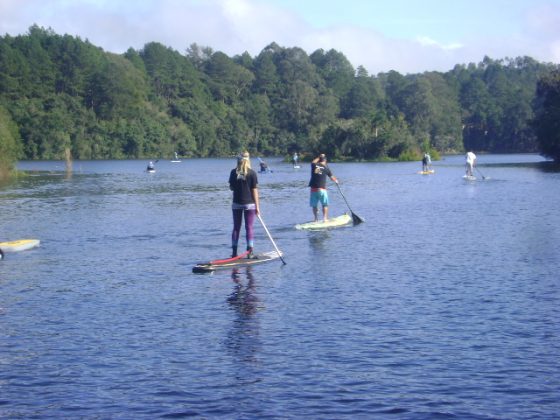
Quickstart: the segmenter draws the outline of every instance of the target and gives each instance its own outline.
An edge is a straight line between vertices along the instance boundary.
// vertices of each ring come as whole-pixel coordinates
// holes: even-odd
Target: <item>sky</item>
[[[131,47],[139,51],[147,42],[159,42],[184,54],[192,43],[222,52],[231,57],[247,52],[255,58],[272,41],[285,48],[298,47],[310,54],[318,49],[339,51],[345,55],[355,68],[362,66],[372,75],[393,70],[403,74],[450,70],[457,64],[480,63],[485,56],[495,59],[529,56],[541,62],[560,63],[560,0],[264,0],[0,0],[0,36],[26,34],[32,24],[51,29],[56,33],[77,36],[112,53],[122,53]]]

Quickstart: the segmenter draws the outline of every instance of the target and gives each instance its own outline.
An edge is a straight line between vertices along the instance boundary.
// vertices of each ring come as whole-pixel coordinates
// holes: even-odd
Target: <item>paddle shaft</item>
[[[475,169],[479,172],[483,179],[484,179],[486,178],[483,173],[479,170],[477,166],[475,166]]]
[[[271,235],[266,226],[260,215],[261,214],[257,215],[257,216],[265,231],[270,240],[274,247],[277,253],[284,265],[286,265],[286,263],[282,256],[282,255],[277,246]]]
[[[336,184],[340,193],[342,196],[346,204],[351,212],[352,214],[353,212],[347,200],[342,191],[338,182]]]
[[[352,217],[354,225],[363,222],[363,219],[354,213],[351,208],[347,200],[342,191],[338,182],[336,182],[336,184],[340,193],[342,196],[352,215]]]

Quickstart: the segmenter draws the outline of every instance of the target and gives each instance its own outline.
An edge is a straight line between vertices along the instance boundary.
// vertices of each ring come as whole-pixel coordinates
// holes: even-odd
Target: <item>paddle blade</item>
[[[365,221],[364,219],[363,219],[359,216],[352,212],[352,216],[353,224],[356,225],[361,223]]]

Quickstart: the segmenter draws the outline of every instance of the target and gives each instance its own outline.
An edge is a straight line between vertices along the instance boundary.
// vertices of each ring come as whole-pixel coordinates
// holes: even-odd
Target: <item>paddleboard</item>
[[[172,160],[171,163],[181,163],[181,160]]]
[[[294,169],[298,169],[301,167],[298,165],[293,166]]]
[[[436,172],[432,169],[433,170],[423,171],[419,171],[418,174],[426,175],[433,174]]]
[[[20,240],[4,242],[0,242],[0,249],[4,252],[15,252],[27,250],[36,247],[40,245],[40,240],[34,239],[22,239]]]
[[[348,214],[343,214],[343,215],[332,218],[325,222],[321,220],[316,222],[315,221],[295,225],[295,228],[299,230],[318,230],[345,226],[352,223],[352,217]]]
[[[476,176],[463,175],[463,179],[470,181],[475,181],[477,179]]]
[[[263,263],[275,260],[279,258],[279,254],[275,251],[273,251],[255,254],[252,258],[246,258],[242,255],[238,257],[212,261],[204,263],[198,263],[192,268],[193,273],[210,273],[217,270],[254,265]]]

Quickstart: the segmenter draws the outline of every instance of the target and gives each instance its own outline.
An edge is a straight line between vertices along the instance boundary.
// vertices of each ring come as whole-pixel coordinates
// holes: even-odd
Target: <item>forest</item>
[[[362,65],[354,68],[342,52],[318,50],[309,55],[299,47],[282,47],[273,42],[253,58],[247,52],[233,57],[193,43],[180,52],[155,42],[146,44],[141,50],[129,49],[124,55],[107,52],[85,40],[33,25],[25,35],[0,37],[0,171],[18,159],[63,159],[67,152],[75,159],[110,159],[171,157],[176,152],[183,157],[209,157],[230,156],[245,149],[263,156],[324,151],[334,160],[397,160],[418,159],[422,151],[437,153],[461,152],[469,148],[479,152],[541,152],[559,160],[558,120],[558,64],[538,62],[530,57],[495,59],[484,57],[480,63],[458,64],[450,71],[403,75],[395,71],[370,75]]]

